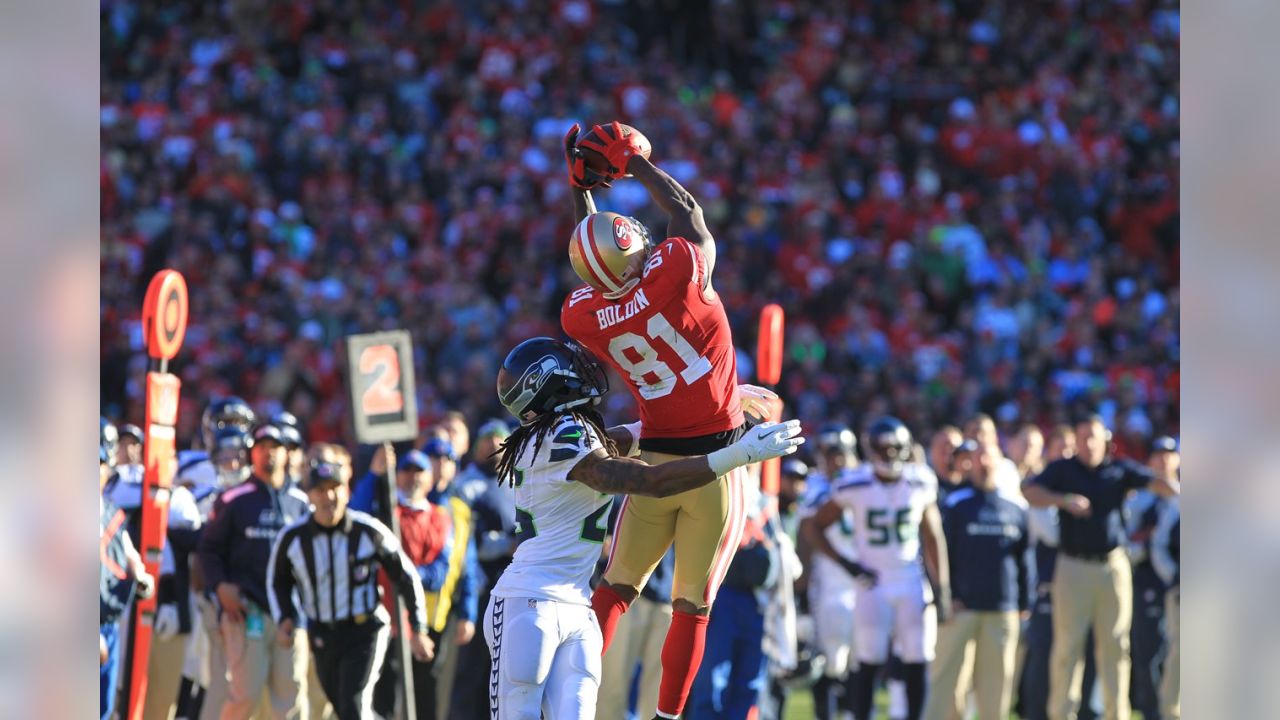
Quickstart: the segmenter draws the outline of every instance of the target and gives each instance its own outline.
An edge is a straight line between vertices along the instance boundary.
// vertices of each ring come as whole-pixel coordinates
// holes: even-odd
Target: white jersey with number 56
[[[604,445],[591,426],[566,415],[538,442],[530,440],[517,461],[514,485],[516,512],[516,534],[520,542],[513,559],[492,591],[492,596],[542,599],[590,606],[590,580],[604,540],[612,497],[568,478],[568,473],[585,456]]]
[[[937,501],[937,479],[933,472],[923,464],[911,463],[905,465],[901,477],[894,482],[886,483],[878,479],[869,465],[861,466],[844,475],[831,491],[832,499],[852,514],[858,561],[876,571],[881,582],[918,577],[921,569],[918,531],[926,508]]]

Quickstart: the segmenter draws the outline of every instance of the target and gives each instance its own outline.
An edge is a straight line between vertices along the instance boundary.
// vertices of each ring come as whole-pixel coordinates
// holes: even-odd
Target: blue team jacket
[[[266,586],[267,567],[273,542],[280,530],[309,513],[309,503],[305,494],[294,488],[287,487],[277,490],[255,476],[237,486],[223,491],[216,501],[201,535],[197,549],[197,557],[204,575],[206,590],[212,594],[220,583],[226,581],[236,584],[244,595],[264,609],[269,607]]]
[[[1029,592],[1033,586],[1027,560],[1027,514],[1025,506],[996,492],[985,492],[968,487],[949,494],[942,508],[942,519],[948,554],[953,598],[963,604],[964,609],[979,611],[1007,611],[1028,609],[1030,600]]]

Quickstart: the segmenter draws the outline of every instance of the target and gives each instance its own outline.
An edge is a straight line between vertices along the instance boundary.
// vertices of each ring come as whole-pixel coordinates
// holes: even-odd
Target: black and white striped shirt
[[[309,623],[332,623],[353,620],[359,622],[374,619],[383,625],[389,622],[389,615],[381,603],[376,569],[382,567],[405,602],[414,631],[426,631],[424,598],[419,579],[412,564],[389,529],[379,521],[364,513],[347,509],[342,521],[332,528],[325,528],[314,521],[310,515],[284,528],[277,537],[272,549],[268,566],[270,612],[276,622],[291,618],[297,624],[300,613],[305,613]]]

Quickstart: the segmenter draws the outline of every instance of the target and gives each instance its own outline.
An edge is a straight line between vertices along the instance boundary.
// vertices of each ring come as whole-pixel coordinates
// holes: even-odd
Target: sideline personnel
[[[1021,498],[1007,496],[999,491],[997,473],[1002,459],[995,448],[968,439],[956,450],[958,465],[964,467],[968,486],[951,492],[942,506],[942,520],[953,582],[954,618],[940,626],[936,653],[924,717],[928,720],[947,718],[965,698],[968,688],[959,684],[962,666],[969,655],[974,658],[973,680],[979,717],[983,720],[1003,720],[1009,716],[1020,623],[1019,614],[1027,610],[1030,584],[1027,562],[1027,508]]]
[[[293,647],[295,629],[305,611],[318,679],[340,720],[354,720],[372,716],[372,694],[388,643],[390,616],[381,603],[376,569],[382,567],[405,601],[414,632],[410,639],[413,654],[423,661],[431,657],[434,649],[426,634],[423,594],[412,565],[388,528],[368,514],[348,510],[349,492],[342,468],[335,463],[314,462],[301,484],[313,506],[312,514],[284,529],[277,537],[268,562],[268,601],[277,627],[276,640],[281,647]],[[294,598],[295,588],[301,600],[301,610]]]
[[[281,648],[273,641],[277,628],[268,611],[267,567],[273,542],[280,530],[308,513],[308,499],[300,490],[286,487],[287,453],[280,428],[272,424],[261,424],[253,430],[251,452],[252,476],[241,484],[223,492],[216,501],[196,551],[206,586],[214,588],[219,609],[219,636],[212,641],[222,643],[228,667],[228,694],[221,713],[222,720],[247,720],[257,707],[264,688],[270,690],[271,712],[275,718],[307,718],[307,696],[305,689],[308,665],[305,644]]]
[[[1024,496],[1032,506],[1059,508],[1060,548],[1053,584],[1053,645],[1051,663],[1050,720],[1074,720],[1079,707],[1082,663],[1086,637],[1091,624],[1094,629],[1098,671],[1102,684],[1106,720],[1126,720],[1130,717],[1129,694],[1130,665],[1129,636],[1132,617],[1132,573],[1124,547],[1127,541],[1121,509],[1127,492],[1147,487],[1164,498],[1178,494],[1177,482],[1154,476],[1146,467],[1107,458],[1109,434],[1101,418],[1093,414],[1076,424],[1078,455],[1051,463],[1042,474],[1023,487]]]

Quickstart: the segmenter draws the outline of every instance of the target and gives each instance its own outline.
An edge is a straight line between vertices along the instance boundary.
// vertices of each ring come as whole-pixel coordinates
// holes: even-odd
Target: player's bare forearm
[[[571,192],[574,208],[574,214],[575,222],[580,222],[589,215],[598,212],[590,190],[586,190],[572,187]]]
[[[612,457],[602,450],[597,450],[581,459],[568,475],[569,479],[583,484],[602,493],[637,495],[655,497],[667,497],[700,487],[715,480],[716,476],[704,456],[687,458],[657,465],[651,465],[635,459]]]
[[[920,527],[924,559],[927,571],[934,580],[936,585],[941,588],[946,588],[950,586],[949,570],[949,561],[945,538],[942,531],[940,515],[936,507],[931,505],[926,508]]]
[[[642,156],[636,154],[628,162],[627,169],[648,191],[653,199],[669,216],[668,237],[682,237],[700,247],[709,264],[714,262],[715,247],[713,237],[706,227],[701,207],[693,196],[676,180]]]

